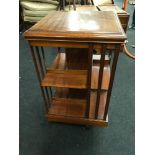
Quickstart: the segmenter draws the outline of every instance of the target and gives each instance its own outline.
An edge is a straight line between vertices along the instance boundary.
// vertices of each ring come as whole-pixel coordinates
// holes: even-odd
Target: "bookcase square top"
[[[35,39],[48,39],[63,39],[68,40],[66,39],[78,40],[78,39],[87,41],[88,40],[96,40],[100,41],[107,40],[115,40],[124,41],[126,38],[126,36],[119,20],[116,13],[112,11],[102,11],[104,12],[96,11],[71,11],[67,12],[61,11],[51,11],[49,14],[37,23],[24,33],[24,35],[28,40]]]

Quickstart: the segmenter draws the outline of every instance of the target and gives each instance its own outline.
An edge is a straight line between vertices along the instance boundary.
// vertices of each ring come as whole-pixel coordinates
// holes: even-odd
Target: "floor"
[[[20,76],[19,80],[20,86],[20,141],[20,155],[134,155],[135,134],[134,121],[134,97],[135,92],[134,88],[135,82],[135,62],[122,53],[119,60],[114,83],[109,110],[109,125],[107,128],[97,127],[93,127],[88,129],[83,126],[62,124],[58,123],[48,123],[44,115],[44,109],[43,100],[40,94],[41,94],[37,78],[32,61],[29,49],[28,44],[21,33],[19,37],[20,41],[19,47],[20,67]],[[134,54],[134,50],[131,46],[134,42],[134,30],[128,30],[128,47]],[[134,7],[133,5],[129,5],[128,12],[132,14]],[[120,5],[120,1],[117,1],[116,4]],[[131,25],[131,18],[130,23]]]

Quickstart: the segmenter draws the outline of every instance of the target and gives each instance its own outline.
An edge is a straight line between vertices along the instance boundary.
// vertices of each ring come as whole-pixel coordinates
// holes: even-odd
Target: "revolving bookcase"
[[[108,111],[112,89],[119,53],[122,52],[126,37],[126,36],[116,13],[111,11],[90,11],[78,12],[74,11],[68,12],[53,11],[24,33],[25,38],[28,40],[30,47],[36,71],[38,77],[43,98],[45,103],[46,112],[46,116],[49,122],[50,121],[88,125],[108,126]],[[46,47],[52,47],[57,48],[57,54],[54,60],[52,60],[50,65],[47,65],[46,60]]]

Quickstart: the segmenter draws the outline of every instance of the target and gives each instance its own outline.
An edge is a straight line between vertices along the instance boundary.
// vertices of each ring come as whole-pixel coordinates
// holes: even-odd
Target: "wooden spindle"
[[[50,105],[50,99],[48,89],[49,88],[45,87],[45,90],[47,97],[49,105]]]
[[[41,45],[41,50],[44,64],[45,73],[47,73],[47,68],[45,54],[44,49]],[[49,88],[49,89],[51,97],[52,99],[52,91],[50,87]],[[49,94],[48,97],[50,100]],[[48,87],[45,88],[48,89]],[[47,93],[47,90],[46,91]]]
[[[40,69],[42,74],[42,78],[44,78],[44,72],[43,65],[41,59],[40,52],[39,54],[39,49],[40,48],[36,47],[37,55],[39,62]],[[50,99],[49,94],[46,86],[45,89],[46,95],[47,97],[49,105],[50,103]],[[42,56],[43,58],[43,55]],[[44,67],[45,69],[45,66]]]
[[[41,61],[40,52],[39,54],[39,49],[36,45],[36,52],[38,59],[38,61],[41,73],[42,77],[43,80],[44,77],[44,73],[43,66]]]
[[[106,47],[103,45],[101,51],[100,65],[99,74],[98,81],[97,96],[96,102],[95,115],[96,120],[98,117],[99,105],[100,101],[100,97],[102,82],[102,80],[104,76],[103,73],[104,73],[103,70],[104,68],[105,54]]]
[[[53,96],[53,95],[51,87],[46,87],[49,94],[49,95],[50,103],[52,98]]]
[[[87,98],[86,113],[86,117],[89,118],[90,103],[90,99],[91,87],[91,81],[92,69],[92,65],[93,61],[92,63],[93,59],[92,61],[93,53],[93,45],[91,44],[89,45],[88,54],[88,63],[89,61],[88,66],[87,81],[87,90],[88,88],[87,93]]]
[[[116,50],[114,52],[114,56],[112,64],[111,74],[110,78],[109,87],[107,95],[107,98],[105,107],[104,118],[105,121],[108,113],[109,104],[112,90],[114,79],[116,69],[119,53],[120,47],[116,45]]]
[[[47,67],[46,62],[45,53],[43,47],[41,45],[41,50],[43,59],[45,72],[47,73]]]
[[[51,97],[52,99],[53,95],[51,87],[49,87],[50,95],[51,93]]]
[[[41,88],[41,78],[38,67],[35,55],[34,50],[32,46],[30,46],[32,56],[35,68],[37,75],[39,81],[42,94],[45,105],[46,112],[48,112],[48,102],[47,102],[43,88],[42,86]]]

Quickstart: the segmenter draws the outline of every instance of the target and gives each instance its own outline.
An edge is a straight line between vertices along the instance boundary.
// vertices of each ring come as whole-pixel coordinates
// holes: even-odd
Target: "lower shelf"
[[[106,91],[102,92],[100,97],[100,101],[98,113],[98,117],[99,118],[95,119],[96,98],[96,92],[91,92],[90,103],[90,105],[89,118],[85,118],[86,104],[86,100],[83,95],[83,98],[74,98],[72,94],[72,99],[67,92],[69,91],[66,89],[61,89],[61,91],[56,91],[56,93],[52,100],[51,106],[49,108],[48,112],[47,117],[49,121],[53,121],[60,122],[77,124],[94,125],[108,126],[107,125],[108,121],[103,119],[104,112],[106,99],[107,94]]]
[[[49,109],[48,114],[57,115],[63,116],[74,117],[79,117],[83,118],[85,114],[85,111],[86,101],[81,99],[72,99],[68,98],[70,99],[62,98],[54,98],[52,101],[51,107]]]
[[[106,120],[101,120],[91,119],[81,118],[69,117],[65,116],[64,118],[64,116],[56,115],[47,115],[47,117],[48,121],[57,122],[65,123],[83,125],[91,125],[98,126],[107,127],[108,125],[108,116]]]

